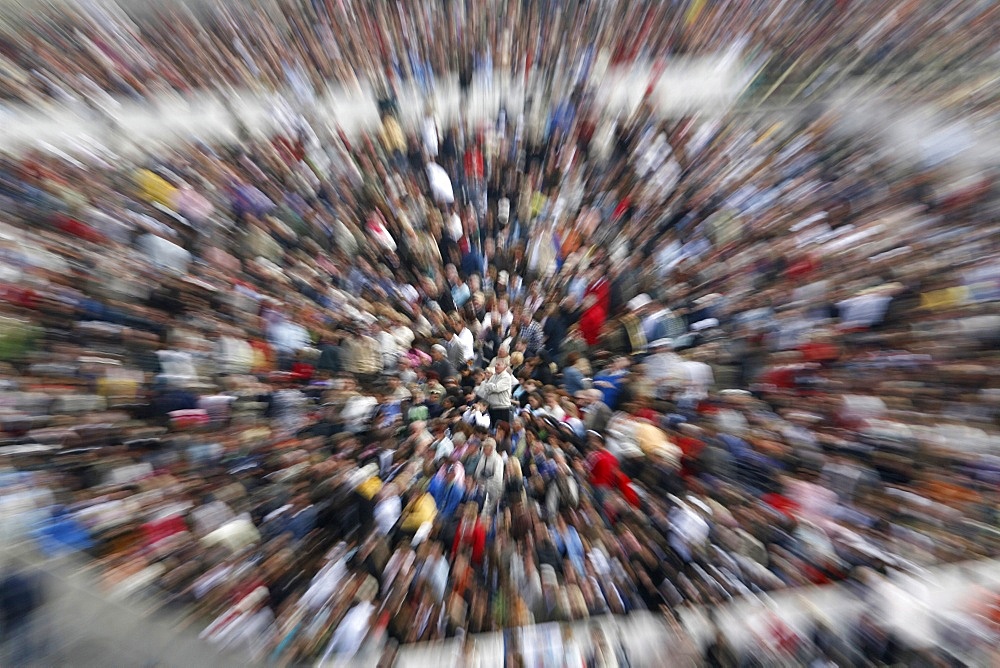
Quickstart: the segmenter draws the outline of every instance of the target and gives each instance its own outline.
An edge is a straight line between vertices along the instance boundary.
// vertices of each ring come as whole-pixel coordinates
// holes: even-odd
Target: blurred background
[[[1000,264],[1000,3],[985,1],[782,0],[524,1],[411,0],[72,2],[32,0],[0,5],[0,665],[370,665],[375,666],[996,665],[999,634]]]

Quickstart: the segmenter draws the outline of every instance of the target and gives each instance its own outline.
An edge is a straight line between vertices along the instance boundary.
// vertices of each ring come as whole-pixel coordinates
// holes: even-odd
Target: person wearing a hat
[[[686,333],[685,321],[670,310],[657,301],[653,301],[643,308],[644,316],[642,320],[643,333],[648,341],[653,342],[660,340],[676,338],[682,336]]]
[[[607,327],[603,330],[600,343],[601,347],[613,353],[622,354],[638,354],[644,352],[647,347],[647,341],[643,327],[643,317],[652,300],[645,294],[640,294],[627,302],[625,312],[615,320],[609,322]]]
[[[681,385],[684,377],[683,372],[684,359],[674,352],[673,339],[663,338],[653,341],[649,346],[651,354],[644,359],[645,373],[656,389],[656,399],[669,399],[674,391]]]

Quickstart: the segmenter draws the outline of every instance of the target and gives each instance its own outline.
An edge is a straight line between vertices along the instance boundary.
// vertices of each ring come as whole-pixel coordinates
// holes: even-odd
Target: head
[[[520,461],[517,457],[509,457],[507,461],[507,472],[508,478],[519,479],[523,477]]]
[[[489,457],[496,453],[496,441],[491,438],[486,438],[483,443],[483,456]]]

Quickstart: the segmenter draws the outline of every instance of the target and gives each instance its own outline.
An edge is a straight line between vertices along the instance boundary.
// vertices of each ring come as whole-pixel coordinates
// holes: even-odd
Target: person
[[[456,531],[455,537],[451,552],[452,560],[461,552],[468,552],[471,563],[478,567],[482,567],[486,549],[486,531],[485,526],[478,513],[478,507],[474,504],[466,504],[460,522]]]
[[[602,434],[606,432],[608,424],[613,414],[611,410],[603,400],[605,395],[600,389],[592,388],[577,392],[575,396],[578,401],[584,416],[583,421],[586,431],[592,431]]]
[[[458,375],[456,368],[449,358],[447,348],[443,345],[439,344],[435,344],[431,350],[433,361],[429,369],[435,374],[438,380],[443,382],[445,379]]]
[[[601,391],[603,396],[603,402],[612,410],[617,410],[620,393],[627,377],[630,364],[628,358],[618,355],[607,368],[594,376],[593,387]]]
[[[503,496],[503,507],[510,511],[510,536],[516,541],[521,541],[527,536],[530,530],[531,516],[526,506],[525,482],[520,461],[515,457],[508,457],[506,465],[506,479]]]
[[[335,335],[325,335],[319,345],[320,355],[316,365],[316,371],[326,377],[333,377],[340,373],[343,369],[341,358],[341,353],[338,340]]]
[[[432,426],[432,431],[434,438],[431,447],[434,453],[434,461],[447,460],[453,453],[455,449],[454,441],[452,439],[450,430],[449,430],[446,422],[443,418],[435,420]]]
[[[499,502],[503,492],[505,468],[503,458],[496,451],[496,444],[494,439],[488,438],[483,441],[482,454],[474,473],[475,484],[482,489],[488,499],[487,508],[495,508]]]
[[[434,498],[439,512],[443,518],[447,519],[453,516],[463,501],[465,494],[465,472],[463,467],[460,463],[456,462],[442,467],[432,479],[428,489]]]
[[[579,353],[573,352],[566,357],[563,373],[562,385],[567,394],[573,396],[585,388],[585,383],[589,381],[588,374],[584,373],[586,361]]]
[[[499,357],[495,362],[495,367],[486,370],[490,377],[476,388],[476,395],[484,399],[489,406],[490,424],[496,425],[502,422],[511,423],[511,403],[514,380],[509,370],[507,362]]]
[[[375,601],[378,591],[378,583],[370,576],[366,576],[355,596],[355,604],[344,616],[334,633],[320,661],[325,662],[336,656],[338,660],[350,661],[358,653],[370,630],[370,619],[376,611]]]
[[[589,472],[589,482],[597,495],[599,501],[609,492],[614,491],[619,492],[634,506],[639,506],[639,499],[631,485],[631,481],[621,470],[618,460],[606,447],[603,439],[597,433],[589,433],[589,442],[591,451],[587,458],[587,465]]]

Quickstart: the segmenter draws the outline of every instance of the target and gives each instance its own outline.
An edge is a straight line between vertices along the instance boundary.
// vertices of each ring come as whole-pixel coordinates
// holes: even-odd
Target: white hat
[[[650,344],[650,348],[654,349],[664,347],[673,348],[673,339],[669,338],[662,338],[654,341]]]
[[[443,354],[447,354],[447,350],[443,345],[439,344],[435,344],[432,346],[432,350]]]
[[[634,311],[641,309],[651,303],[651,298],[647,294],[643,293],[630,300],[627,304],[627,309]]]

